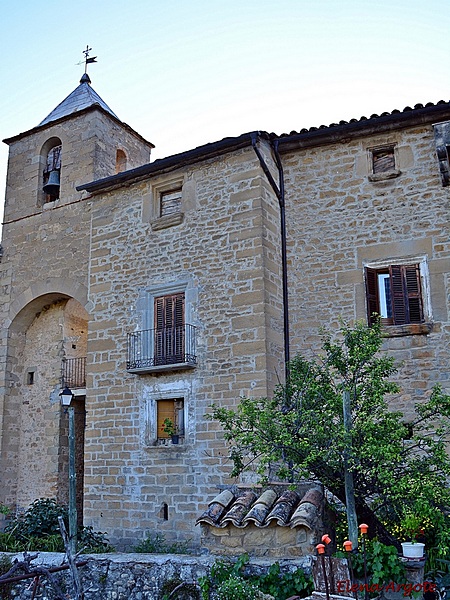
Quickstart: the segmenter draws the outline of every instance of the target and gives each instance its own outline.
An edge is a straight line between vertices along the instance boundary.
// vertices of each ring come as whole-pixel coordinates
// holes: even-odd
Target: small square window
[[[184,411],[184,398],[174,398],[172,399],[161,399],[156,401],[156,407],[157,439],[159,445],[165,445],[169,440],[173,443],[178,443],[184,439],[185,432]],[[171,426],[172,431],[169,431],[169,426]]]
[[[160,217],[176,214],[181,212],[182,200],[182,190],[183,189],[179,188],[174,190],[164,191],[160,193]]]
[[[369,149],[369,181],[376,182],[398,177],[401,173],[396,163],[396,154],[394,145],[387,146],[379,147]]]
[[[395,169],[395,162],[394,147],[387,148],[375,149],[372,152],[372,170],[373,174],[384,173],[391,171]]]
[[[160,230],[179,225],[183,222],[184,218],[184,212],[183,212],[185,200],[184,193],[184,178],[180,177],[176,177],[169,180],[156,181],[152,186],[151,201],[151,226],[154,231]]]

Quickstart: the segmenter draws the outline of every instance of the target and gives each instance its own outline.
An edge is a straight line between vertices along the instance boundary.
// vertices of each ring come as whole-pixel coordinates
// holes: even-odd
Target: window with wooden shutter
[[[156,405],[157,438],[160,440],[165,440],[170,437],[164,430],[164,423],[165,419],[169,419],[173,423],[176,434],[183,437],[185,432],[184,421],[184,398],[172,398],[170,399],[165,399],[157,400]]]
[[[181,212],[182,198],[182,188],[178,188],[173,190],[164,191],[160,193],[160,218],[168,215],[176,214]]]
[[[399,325],[419,323],[424,323],[423,302],[420,279],[420,268],[418,263],[411,265],[391,265],[383,269],[365,268],[367,310],[369,322],[373,323],[379,315],[384,325]]]
[[[175,294],[159,297],[154,299],[155,337],[155,364],[171,364],[184,362],[185,358],[185,296],[183,292]]]
[[[372,166],[373,174],[386,173],[395,170],[395,156],[393,147],[384,148],[376,149],[372,150]]]

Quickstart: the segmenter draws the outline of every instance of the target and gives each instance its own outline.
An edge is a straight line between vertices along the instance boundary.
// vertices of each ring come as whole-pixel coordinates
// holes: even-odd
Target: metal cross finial
[[[85,73],[87,73],[87,66],[88,64],[96,62],[96,58],[98,57],[89,57],[89,53],[92,51],[92,47],[91,49],[87,44],[85,51],[84,49],[83,53],[85,56]]]

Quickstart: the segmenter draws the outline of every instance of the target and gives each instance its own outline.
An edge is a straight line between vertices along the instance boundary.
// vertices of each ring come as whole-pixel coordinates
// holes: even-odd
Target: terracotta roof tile
[[[402,109],[404,110],[395,109],[389,112],[384,112],[379,115],[377,114],[372,114],[368,119],[365,115],[358,118],[353,118],[348,121],[341,120],[339,123],[332,123],[328,125],[323,124],[317,127],[303,128],[298,132],[294,130],[289,133],[283,133],[279,135],[271,134],[272,136],[281,138],[300,134],[304,134],[324,129],[330,129],[351,123],[353,124],[365,121],[368,121],[385,117],[390,117],[391,115],[395,115],[421,110],[421,109],[444,105],[450,103],[447,101],[441,100],[435,103],[429,102],[424,105],[420,103],[414,105],[414,107],[407,106]]]
[[[322,492],[316,488],[309,489],[304,494],[291,490],[270,488],[262,492],[259,496],[252,490],[235,491],[225,490],[211,501],[202,515],[197,519],[196,524],[204,523],[214,527],[223,528],[230,524],[243,529],[250,523],[262,528],[267,527],[274,522],[279,526],[286,527],[304,527],[308,529],[312,529],[321,512],[324,501]]]
[[[237,527],[245,527],[247,523],[242,523],[247,514],[257,498],[257,495],[251,491],[245,491],[239,495],[228,511],[226,515],[222,520],[221,526],[225,526],[230,523]]]

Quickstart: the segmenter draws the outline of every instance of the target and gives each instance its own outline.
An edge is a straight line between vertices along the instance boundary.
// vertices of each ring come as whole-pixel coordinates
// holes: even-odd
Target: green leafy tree
[[[284,480],[294,482],[303,478],[319,480],[345,505],[344,462],[353,476],[356,510],[359,522],[368,522],[372,534],[387,542],[392,542],[405,511],[417,514],[432,527],[442,555],[449,549],[449,520],[450,494],[447,484],[450,473],[450,461],[446,450],[450,429],[450,398],[436,386],[427,400],[415,405],[415,418],[406,424],[401,413],[389,410],[388,399],[400,389],[390,378],[397,370],[392,357],[380,352],[383,339],[380,323],[370,327],[358,322],[353,328],[344,324],[336,336],[325,333],[322,340],[322,353],[310,361],[299,355],[290,363],[290,380],[287,386],[279,386],[272,398],[242,398],[235,410],[213,405],[211,417],[221,423],[230,446],[234,477],[249,467],[256,468],[262,479],[275,475]],[[351,433],[344,427],[343,410],[343,392],[350,393]]]

